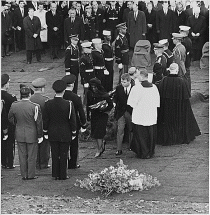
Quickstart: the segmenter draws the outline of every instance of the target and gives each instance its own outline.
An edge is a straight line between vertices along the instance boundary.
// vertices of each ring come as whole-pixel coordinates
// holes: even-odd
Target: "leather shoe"
[[[14,164],[12,167],[7,167],[7,169],[14,169],[15,168]]]
[[[27,177],[23,177],[22,180],[27,180]]]
[[[17,72],[14,70],[12,70],[12,72]]]
[[[75,169],[80,168],[80,165],[79,164],[74,167],[71,166],[67,168],[70,169]]]
[[[31,180],[36,179],[39,177],[37,176],[36,176],[32,178],[27,178],[27,180]]]
[[[122,154],[122,150],[119,150],[115,153],[116,155],[117,156]]]
[[[69,176],[66,176],[66,178],[59,178],[59,180],[64,180],[69,179]]]
[[[19,72],[25,72],[25,70],[23,69]]]

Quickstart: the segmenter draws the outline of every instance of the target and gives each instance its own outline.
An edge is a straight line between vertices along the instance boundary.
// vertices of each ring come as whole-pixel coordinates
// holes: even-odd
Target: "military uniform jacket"
[[[45,104],[45,103],[48,99],[49,101],[49,97],[43,95],[40,93],[36,93],[36,92],[30,97],[30,101],[34,103],[39,104],[41,109],[42,115],[44,110]]]
[[[76,134],[76,119],[74,107],[73,103],[71,101],[67,101],[60,97],[56,97],[53,99],[49,100],[45,103],[45,107],[43,115],[44,129],[44,131],[48,133],[49,141],[66,142],[70,142],[72,139],[72,134]]]
[[[174,58],[174,62],[178,64],[179,66],[179,70],[178,75],[181,76],[185,75],[186,71],[185,65],[186,55],[186,50],[184,46],[185,45],[183,45],[180,43],[179,43],[174,47],[173,52]]]
[[[89,40],[89,41],[96,37],[96,20],[94,16],[87,16],[87,14],[84,14],[84,31],[85,29],[84,38],[85,40]]]
[[[105,11],[104,17],[106,21],[106,26],[107,30],[108,28],[114,30],[116,29],[116,25],[119,24],[119,8],[116,8],[116,6],[113,10],[111,7],[109,9],[108,7]]]
[[[87,54],[85,53],[81,56],[80,61],[80,72],[81,80],[81,84],[89,83],[89,80],[95,77],[95,72],[93,68],[93,61],[92,54]]]
[[[167,68],[171,67],[170,66],[174,61],[174,57],[172,52],[168,49],[164,51],[163,54],[165,57],[167,61]]]
[[[77,126],[77,130],[78,130],[83,126],[86,124],[86,119],[85,114],[82,103],[81,97],[74,93],[70,90],[66,90],[64,94],[63,99],[67,100],[72,101],[75,109],[76,118]]]
[[[188,37],[184,37],[182,43],[185,47],[186,51],[186,55],[185,66],[187,68],[189,68],[191,64],[191,56],[192,46],[192,42],[190,38]]]
[[[167,59],[166,60],[165,56],[162,55],[157,57],[153,67],[153,83],[157,84],[158,83],[162,80],[163,76],[164,75],[166,71]]]
[[[128,56],[129,48],[127,39],[125,35],[119,34],[116,39],[115,44],[115,53],[116,61],[118,64],[122,63],[124,65],[128,65],[129,63],[129,54]]]
[[[65,70],[66,72],[70,72],[71,74],[78,75],[79,71],[79,51],[78,47],[74,47],[73,45],[69,45],[66,50],[65,53]]]
[[[93,63],[93,64],[95,71],[98,70],[104,70],[105,66],[104,57],[104,53],[102,49],[101,52],[95,49],[92,51]],[[99,69],[100,68],[102,69]]]
[[[108,71],[113,70],[113,49],[111,45],[112,44],[104,43],[103,42],[102,47],[104,54],[103,54],[105,62],[105,66]]]
[[[17,101],[13,103],[10,109],[8,116],[9,122],[15,125],[15,138],[18,142],[33,143],[37,143],[39,138],[43,136],[43,128],[42,115],[41,110],[39,105],[28,100],[20,100],[22,101]]]

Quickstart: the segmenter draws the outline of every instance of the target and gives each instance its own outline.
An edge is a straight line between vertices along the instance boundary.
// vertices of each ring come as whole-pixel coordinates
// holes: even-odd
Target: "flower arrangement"
[[[117,163],[117,167],[109,166],[111,167],[103,169],[100,173],[94,173],[92,170],[91,173],[87,176],[89,177],[82,180],[77,180],[75,184],[75,186],[80,186],[81,188],[85,188],[92,191],[93,192],[97,191],[101,191],[106,197],[115,192],[118,193],[125,193],[129,192],[133,190],[146,190],[152,187],[161,185],[157,178],[153,178],[151,175],[140,173],[137,170],[133,169],[131,170],[127,169],[127,165],[124,165],[122,160],[120,158],[120,162]]]

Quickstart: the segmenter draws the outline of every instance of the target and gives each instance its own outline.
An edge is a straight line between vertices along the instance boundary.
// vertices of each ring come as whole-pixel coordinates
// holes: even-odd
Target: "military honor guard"
[[[102,40],[100,38],[96,38],[92,40],[92,41],[94,48],[92,51],[93,63],[94,68],[95,72],[95,76],[100,80],[103,87],[105,88],[105,75],[109,75],[109,73],[105,67],[104,53],[102,49]]]
[[[66,82],[67,86],[67,87],[64,94],[63,99],[70,101],[72,101],[75,109],[76,119],[76,135],[75,139],[71,141],[70,146],[70,156],[68,156],[68,169],[75,169],[80,167],[81,166],[77,163],[78,155],[78,138],[80,127],[83,131],[86,127],[86,119],[85,114],[82,103],[81,97],[73,92],[74,85],[76,80],[76,76],[72,74],[71,74],[63,77],[62,80]]]
[[[92,49],[92,42],[83,42],[81,45],[83,50],[83,54],[80,59],[80,68],[81,84],[82,84],[84,88],[84,92],[83,105],[86,105],[87,99],[86,95],[89,87],[89,83],[90,79],[94,78],[95,76],[95,72],[93,68],[93,64]]]
[[[172,38],[173,42],[175,45],[174,50],[173,48],[174,62],[178,64],[179,68],[179,70],[178,75],[182,77],[185,76],[186,72],[185,64],[186,56],[186,51],[185,47],[181,42],[184,36],[182,35],[184,34],[176,33],[172,33]]]
[[[73,102],[69,101],[66,101],[63,97],[66,87],[66,83],[62,80],[58,80],[53,83],[52,87],[55,91],[55,95],[54,99],[49,100],[45,103],[45,107],[43,116],[44,128],[44,135],[48,136],[49,141],[51,145],[52,163],[52,176],[57,180],[65,180],[69,178],[67,175],[67,158],[68,154],[69,146],[71,142],[76,136],[76,119]]]
[[[8,114],[11,106],[13,102],[17,101],[17,100],[16,96],[9,93],[8,92],[9,88],[10,78],[8,74],[2,74],[1,77],[1,100],[3,100],[5,110],[6,114],[5,125],[6,123],[8,128],[5,134],[6,136],[7,134],[7,140],[6,138],[2,141],[1,146],[1,160],[2,168],[6,168],[11,169],[16,167],[12,164],[14,164],[15,146],[15,126],[11,123],[9,123],[8,118]]]
[[[70,37],[71,43],[67,48],[65,52],[65,69],[66,75],[72,74],[76,76],[76,80],[74,86],[73,92],[76,93],[77,93],[78,88],[78,84],[79,66],[79,49],[77,45],[79,40],[78,35],[72,35],[68,37]]]
[[[152,83],[156,84],[157,85],[159,84],[162,79],[164,74],[166,74],[167,63],[167,59],[166,58],[163,54],[164,50],[164,45],[157,43],[152,44],[154,45],[154,52],[156,56],[156,58],[153,68],[153,79]]]
[[[192,42],[190,38],[188,36],[190,28],[189,26],[179,26],[180,29],[180,33],[184,36],[182,42],[182,43],[185,47],[186,51],[186,57],[185,64],[186,72],[185,77],[187,78],[188,86],[188,87],[191,95],[191,83],[190,70],[191,62],[192,46]]]
[[[37,152],[38,146],[43,140],[43,126],[42,115],[40,105],[32,102],[29,99],[31,95],[31,91],[29,87],[25,86],[20,89],[20,93],[22,99],[13,103],[8,114],[8,118],[11,123],[15,125],[15,138],[17,142],[18,151],[19,157],[20,168],[22,179],[25,180],[36,179],[35,172],[36,166]]]
[[[48,99],[49,101],[49,97],[43,95],[45,90],[46,80],[43,78],[38,78],[32,81],[32,85],[34,88],[34,94],[30,96],[30,101],[34,103],[39,104],[41,109],[42,115],[45,107],[45,103]],[[50,156],[50,145],[48,139],[47,140],[44,136],[43,138],[43,142],[38,145],[38,151],[37,155],[36,168],[39,169],[43,169],[48,168],[48,164]]]
[[[114,68],[113,70],[114,59],[113,48],[111,42],[111,31],[105,30],[103,32],[104,40],[102,45],[102,49],[104,53],[105,67],[107,70],[109,74],[105,74],[104,81],[104,86],[107,92],[108,92],[113,90],[113,84]]]
[[[119,34],[116,39],[115,44],[115,53],[116,63],[118,64],[119,72],[119,83],[121,80],[121,75],[124,73],[128,73],[129,55],[129,48],[128,41],[126,37],[126,29],[127,31],[126,23],[121,23],[116,26],[119,31]]]

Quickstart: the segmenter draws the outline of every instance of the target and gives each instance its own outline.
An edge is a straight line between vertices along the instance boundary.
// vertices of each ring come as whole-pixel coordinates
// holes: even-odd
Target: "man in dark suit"
[[[65,67],[66,75],[72,74],[76,76],[76,80],[74,86],[73,92],[77,94],[78,86],[79,67],[79,57],[80,55],[78,45],[77,45],[79,40],[78,35],[73,35],[69,36],[71,41],[70,45],[67,48],[65,52]]]
[[[117,132],[117,150],[116,155],[121,155],[122,153],[122,145],[124,134],[125,125],[126,125],[129,136],[129,148],[132,138],[132,125],[131,120],[132,108],[128,105],[127,104],[127,100],[132,87],[133,87],[133,84],[131,84],[131,78],[129,74],[123,74],[121,77],[121,84],[116,87],[116,90],[114,96],[114,101],[116,105],[115,110],[115,119],[116,117],[118,127]]]
[[[24,2],[25,1],[21,0],[19,2],[19,7],[16,8],[14,12],[14,28],[17,30],[15,31],[16,37],[16,41],[18,50],[20,51],[25,49],[25,33],[23,25],[23,19],[28,15],[27,11],[27,7],[24,6]]]
[[[46,23],[48,27],[48,43],[50,47],[51,51],[51,56],[53,59],[58,58],[59,58],[58,53],[59,50],[61,45],[61,32],[62,20],[62,16],[60,12],[58,11],[57,10],[57,6],[55,3],[51,3],[50,9],[51,10],[46,13]]]
[[[66,82],[67,86],[63,97],[65,100],[72,101],[75,109],[77,130],[75,139],[71,141],[70,146],[70,156],[68,159],[68,169],[73,169],[81,167],[79,166],[81,165],[77,164],[78,152],[78,137],[80,128],[85,129],[86,127],[86,119],[85,114],[80,96],[79,96],[73,92],[74,86],[74,84],[76,80],[76,76],[72,74],[71,74],[63,77],[62,80]]]
[[[34,88],[34,94],[30,97],[30,101],[34,103],[39,104],[41,109],[42,115],[44,110],[45,104],[46,101],[49,100],[49,97],[43,95],[46,83],[46,80],[43,78],[38,78],[32,81],[32,85]],[[36,167],[39,169],[43,169],[48,168],[48,164],[50,156],[50,145],[48,140],[44,137],[43,140],[43,142],[38,145],[38,150],[36,163]]]
[[[83,17],[84,13],[84,11],[81,7],[81,2],[77,2],[76,7],[76,16],[80,17],[81,19]]]
[[[38,2],[37,1],[39,0],[31,0],[33,1],[29,1],[28,0],[27,5],[28,10],[29,8],[33,8],[35,12],[37,9],[38,11]]]
[[[76,17],[76,10],[72,8],[72,9],[69,10],[69,18],[65,19],[64,24],[64,39],[67,46],[69,45],[69,36],[73,35],[77,35],[79,36],[79,40],[83,41],[84,39],[84,25],[81,17]]]
[[[9,88],[9,79],[10,81],[8,74],[2,74],[1,77],[1,98],[4,102],[4,104],[6,115],[6,123],[8,126],[8,133],[7,131],[8,138],[4,140],[3,141],[1,144],[1,160],[2,168],[6,168],[10,169],[15,168],[14,163],[15,142],[15,137],[14,131],[15,133],[15,128],[8,120],[8,114],[11,106],[13,102],[17,101],[17,100],[16,96],[11,94],[7,92]]]
[[[55,180],[59,179],[60,180],[64,180],[69,178],[67,175],[67,159],[70,142],[76,137],[76,119],[74,107],[73,102],[64,100],[63,97],[66,87],[66,83],[62,80],[58,80],[53,83],[52,87],[56,94],[54,99],[49,100],[45,103],[45,107],[43,116],[44,126],[44,131],[45,137],[49,136],[50,145],[51,143],[52,165],[52,177],[55,177]]]
[[[14,124],[16,128],[15,131],[15,138],[17,142],[19,156],[20,166],[21,175],[23,180],[35,179],[35,176],[36,162],[38,143],[41,143],[43,140],[43,127],[41,110],[39,105],[31,102],[29,99],[31,95],[31,91],[29,87],[22,87],[20,90],[22,100],[13,103],[10,109],[8,116],[10,123]]]

